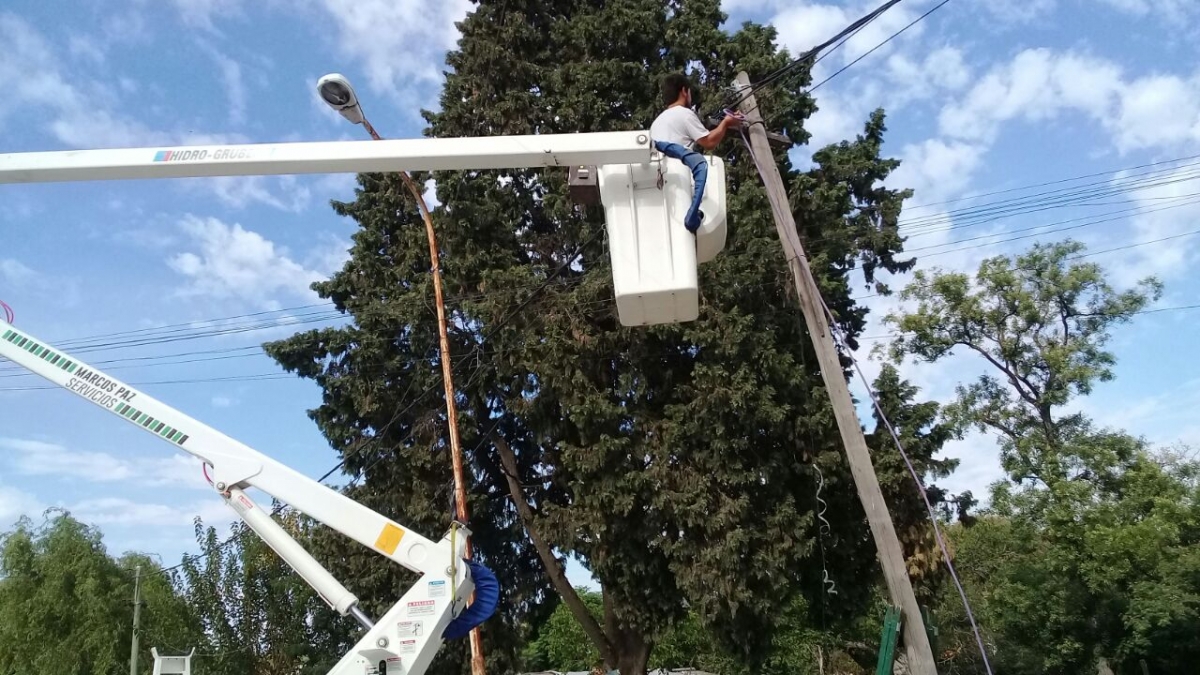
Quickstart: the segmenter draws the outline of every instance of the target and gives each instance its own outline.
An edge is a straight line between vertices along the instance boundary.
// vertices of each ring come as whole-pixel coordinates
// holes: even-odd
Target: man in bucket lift
[[[707,176],[707,162],[696,146],[704,150],[712,150],[723,140],[728,129],[739,127],[743,119],[741,115],[725,115],[715,129],[709,132],[692,108],[694,87],[683,73],[673,73],[665,77],[662,82],[663,103],[668,107],[655,119],[650,128],[650,135],[656,149],[666,156],[681,160],[691,171],[694,179],[693,200],[685,218],[685,227],[694,234],[699,228],[704,216],[700,208]]]

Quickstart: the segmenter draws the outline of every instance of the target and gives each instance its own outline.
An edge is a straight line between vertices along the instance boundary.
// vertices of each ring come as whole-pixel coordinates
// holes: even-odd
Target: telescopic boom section
[[[107,149],[0,154],[0,183],[20,183],[258,175],[416,171],[476,170],[643,163],[650,160],[652,150],[648,133],[641,131],[458,138],[438,138],[355,141]]]
[[[203,461],[207,478],[224,501],[339,613],[353,616],[368,632],[332,671],[331,675],[358,675],[375,670],[378,675],[422,675],[443,641],[443,632],[466,607],[480,575],[490,585],[495,578],[475,564],[455,564],[463,558],[464,529],[453,542],[448,534],[437,543],[404,527],[349,498],[186,415],[54,347],[0,320],[0,355]],[[378,623],[373,623],[357,607],[358,600],[245,493],[253,486],[422,576],[419,580]],[[482,623],[480,616],[484,607],[474,607],[465,618]],[[486,601],[495,603],[495,591],[489,587]],[[462,634],[462,626],[455,625],[452,634]]]

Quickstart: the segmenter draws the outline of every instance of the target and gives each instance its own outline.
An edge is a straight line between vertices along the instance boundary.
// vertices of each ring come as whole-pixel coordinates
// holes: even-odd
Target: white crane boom
[[[368,141],[309,142],[145,148],[100,149],[0,154],[0,184],[105,180],[331,173],[468,170],[646,163],[653,153],[647,131],[585,133],[455,138],[433,138]]]
[[[0,355],[201,460],[207,477],[221,498],[340,614],[352,616],[368,630],[357,644],[331,671],[329,675],[361,675],[374,669],[380,675],[422,675],[433,658],[449,625],[463,612],[482,574],[486,583],[495,583],[495,576],[475,563],[463,564],[464,542],[469,532],[464,528],[433,541],[249,447],[31,335],[0,320]],[[357,606],[358,599],[325,569],[245,492],[253,486],[422,576],[378,623],[373,623]],[[465,618],[480,622],[495,609],[493,598],[490,611],[484,606],[470,608],[485,615]],[[462,626],[454,626],[455,634],[464,632]]]

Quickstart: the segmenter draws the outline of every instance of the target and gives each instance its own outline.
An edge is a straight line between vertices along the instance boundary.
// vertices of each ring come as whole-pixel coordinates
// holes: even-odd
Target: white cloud
[[[0,485],[0,529],[9,527],[20,517],[42,512],[46,507],[34,495],[9,486]]]
[[[214,495],[214,499],[199,501],[191,504],[170,506],[116,497],[108,497],[81,501],[68,507],[73,517],[83,522],[103,528],[114,526],[189,528],[195,517],[200,516],[206,524],[211,525],[227,522],[235,517],[233,511]]]
[[[204,297],[221,300],[234,299],[271,311],[280,307],[277,298],[280,294],[314,299],[309,284],[326,277],[319,272],[307,269],[289,257],[288,253],[256,232],[246,230],[239,224],[228,224],[215,218],[204,218],[188,215],[180,224],[181,229],[187,234],[196,250],[179,253],[168,260],[169,266],[189,281],[178,293],[186,297]]]
[[[1105,4],[1120,11],[1140,17],[1147,17],[1152,16],[1168,23],[1185,24],[1190,19],[1196,18],[1200,13],[1200,7],[1192,0],[1100,0]]]
[[[308,185],[293,175],[275,176],[260,176],[225,176],[181,179],[177,182],[183,190],[193,192],[202,190],[211,192],[222,204],[239,210],[256,204],[260,204],[288,212],[297,213],[304,211],[312,204],[312,192]]]
[[[442,204],[437,198],[436,189],[436,181],[430,177],[424,184],[424,198],[428,209],[432,211]]]
[[[63,71],[65,58],[54,50],[46,38],[23,19],[11,14],[0,14],[0,43],[5,45],[4,59],[0,59],[0,81],[8,83],[4,97],[0,99],[0,125],[11,119],[30,125],[30,118],[23,111],[38,110],[40,114],[33,121],[60,143],[73,148],[105,148],[245,143],[250,140],[242,134],[197,132],[180,127],[176,130],[153,129],[132,117],[122,108],[118,89],[126,92],[137,83],[120,76],[94,80],[75,72]],[[178,180],[173,183],[183,188],[211,190],[223,203],[238,208],[258,203],[289,211],[307,209],[311,196],[309,188],[290,175],[270,181],[261,176]],[[213,50],[218,72],[229,98],[230,115],[235,121],[246,116],[247,96],[241,65]],[[81,43],[75,49],[87,49]]]
[[[78,57],[100,64],[104,63],[106,59],[103,47],[91,36],[75,34],[69,38],[69,50],[72,55]]]
[[[114,112],[110,106],[114,101],[104,82],[90,81],[75,74],[68,76],[62,70],[63,59],[52,48],[49,42],[26,21],[14,15],[0,15],[0,43],[5,44],[5,58],[0,61],[0,80],[8,83],[5,96],[0,101],[0,122],[15,113],[30,109],[39,110],[41,123],[59,141],[71,147],[133,147],[149,145],[169,145],[182,142],[203,143],[237,142],[244,139],[238,137],[181,132],[171,133],[149,129],[137,121]]]
[[[1026,24],[1043,18],[1052,13],[1058,6],[1057,0],[991,0],[981,5],[995,18],[1007,25]]]
[[[247,93],[241,66],[238,62],[211,46],[205,45],[205,49],[216,64],[227,96],[230,121],[236,125],[244,123],[246,119]]]
[[[469,0],[449,0],[433,3],[416,0],[313,0],[332,20],[337,33],[331,37],[332,45],[347,58],[357,59],[366,73],[368,86],[376,92],[390,96],[417,112],[417,107],[424,99],[416,95],[424,88],[441,83],[445,52],[453,47],[459,36],[454,23],[464,18],[472,4]]]
[[[895,99],[886,106],[890,109],[909,101],[926,99],[945,91],[951,92],[961,90],[969,84],[971,73],[962,51],[956,47],[944,46],[928,52],[923,60],[904,53],[895,53],[886,60],[886,69]]]
[[[780,7],[781,11],[770,20],[779,32],[781,41],[793,55],[798,55],[826,41],[877,7],[877,2],[869,1],[843,5],[808,3],[788,3]],[[916,19],[925,9],[924,5],[931,4],[928,0],[896,5],[860,30],[819,66],[825,66],[829,61],[844,64],[858,58]],[[925,29],[924,23],[920,23],[907,30],[903,35],[873,53],[873,57],[886,55],[897,48],[901,43],[919,38]]]
[[[321,235],[322,243],[309,257],[309,265],[324,277],[328,277],[341,270],[350,259],[350,250],[354,244],[331,233],[327,232]]]
[[[1002,124],[1014,120],[1044,122],[1065,113],[1082,114],[1109,132],[1116,149],[1123,153],[1141,149],[1174,148],[1179,144],[1200,142],[1200,74],[1127,77],[1120,66],[1106,59],[1074,52],[1058,52],[1048,49],[1030,49],[1021,52],[1009,63],[996,66],[974,86],[964,100],[945,106],[939,120],[942,133],[954,138],[989,143],[995,142]]]
[[[228,408],[232,406],[236,403],[236,400],[227,396],[214,396],[211,402],[214,407],[221,408]]]
[[[1105,265],[1118,285],[1129,285],[1148,275],[1158,275],[1164,282],[1184,277],[1192,271],[1197,261],[1195,236],[1176,237],[1198,229],[1200,221],[1200,183],[1193,168],[1181,167],[1155,180],[1156,185],[1130,193],[1131,206],[1138,208],[1138,213],[1130,218],[1130,236],[1122,238],[1122,242],[1147,242],[1172,237],[1159,243],[1142,246],[1107,255]],[[1110,240],[1102,239],[1093,247],[1097,250],[1113,247]],[[1114,181],[1119,181],[1126,177],[1126,171],[1114,176]]]
[[[943,133],[951,137],[976,141],[994,142],[1001,124],[1014,119],[1037,121],[1049,119],[1065,109],[1071,108],[1101,120],[1115,108],[1116,97],[1121,87],[1121,73],[1117,67],[1103,60],[1071,53],[1058,54],[1046,49],[1032,49],[1021,52],[1010,63],[997,66],[976,84],[963,101],[946,107],[940,115],[940,126]]]
[[[1123,152],[1147,148],[1171,148],[1180,142],[1200,142],[1200,78],[1194,75],[1186,79],[1173,75],[1151,75],[1129,83],[1122,93],[1119,111],[1114,120],[1105,120],[1115,133],[1117,147]]]
[[[972,175],[981,162],[985,148],[979,145],[952,140],[928,139],[920,143],[905,146],[900,153],[901,164],[887,179],[887,184],[896,188],[910,188],[914,190],[914,200],[921,203],[930,203],[944,200],[957,195],[966,187]],[[918,217],[925,219],[931,215],[923,209]]]
[[[78,479],[96,483],[126,482],[146,486],[207,489],[196,460],[177,453],[170,457],[140,458],[121,457],[105,452],[71,449],[56,443],[28,439],[0,438],[0,448],[11,452],[3,455],[3,460],[17,473],[28,476],[52,476],[61,478]]]
[[[172,0],[185,24],[192,26],[211,30],[214,26],[213,19],[219,17],[225,18],[240,15],[241,11],[242,0]]]
[[[0,260],[0,279],[3,279],[6,283],[14,285],[20,285],[31,281],[37,276],[33,270],[17,260],[9,258],[4,258]]]

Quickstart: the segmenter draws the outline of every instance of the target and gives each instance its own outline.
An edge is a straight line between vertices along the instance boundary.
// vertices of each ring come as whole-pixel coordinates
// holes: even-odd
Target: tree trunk
[[[1109,665],[1107,659],[1102,657],[1098,660],[1097,667],[1097,675],[1114,675],[1113,671]]]
[[[616,652],[617,668],[621,675],[647,675],[649,659],[653,646],[642,631],[622,625],[618,619],[610,594],[605,593],[604,598],[605,630],[611,641]]]
[[[566,577],[565,568],[554,554],[551,546],[539,534],[534,526],[534,517],[520,485],[516,459],[505,439],[494,432],[489,437],[499,453],[512,501],[554,587],[599,652],[608,669],[619,667],[615,647],[583,602]],[[627,675],[623,669],[621,675]]]

